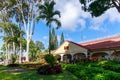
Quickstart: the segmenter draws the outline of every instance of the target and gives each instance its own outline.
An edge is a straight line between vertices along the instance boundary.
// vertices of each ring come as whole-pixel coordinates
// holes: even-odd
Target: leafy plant
[[[44,57],[44,58],[48,64],[54,65],[52,64],[56,63],[56,58],[51,54],[46,54]]]
[[[12,64],[15,64],[16,58],[13,53],[12,55],[11,53],[11,60]]]
[[[54,64],[53,66],[49,65],[44,65],[38,68],[37,71],[38,74],[46,75],[55,74],[62,73],[63,72],[62,68],[60,64]]]

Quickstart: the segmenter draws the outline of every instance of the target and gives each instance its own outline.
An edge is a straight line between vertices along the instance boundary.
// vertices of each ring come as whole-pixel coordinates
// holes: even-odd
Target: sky
[[[59,10],[61,12],[61,16],[60,20],[62,24],[61,28],[57,30],[55,30],[57,35],[58,35],[58,39],[60,42],[60,38],[62,31],[64,34],[65,40],[70,40],[75,42],[78,43],[92,40],[97,39],[113,36],[118,35],[120,35],[120,12],[119,14],[115,7],[108,10],[102,15],[101,16],[96,18],[97,17],[92,17],[89,12],[84,12],[81,8],[81,3],[80,5],[79,0],[55,0],[56,2],[55,9]],[[48,34],[48,28],[43,20],[38,23],[36,23],[35,33],[34,34],[32,39],[34,40],[32,41],[36,41],[38,40],[43,42],[46,48],[47,48],[48,44],[48,39],[49,41]],[[0,40],[0,45],[2,45],[2,40]],[[55,27],[54,23],[53,26],[54,27]]]

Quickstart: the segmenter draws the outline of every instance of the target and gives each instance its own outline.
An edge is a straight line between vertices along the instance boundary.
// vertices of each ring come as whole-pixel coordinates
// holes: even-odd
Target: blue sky
[[[96,18],[92,18],[90,14],[86,12],[82,11],[81,7],[81,3],[80,5],[79,0],[60,0],[60,3],[59,0],[55,0],[56,2],[56,4],[55,9],[56,9],[60,10],[61,14],[61,16],[60,20],[62,24],[61,28],[58,30],[56,30],[56,34],[58,35],[58,39],[60,42],[60,36],[63,31],[65,38],[65,40],[70,40],[78,43],[86,41],[100,38],[105,37],[117,35],[120,35],[120,13],[117,12],[116,8],[113,8],[108,10],[101,16]],[[40,21],[40,22],[36,24],[35,32],[33,36],[33,39],[34,41],[39,40],[43,42],[46,48],[48,45],[48,28],[45,24],[44,21]],[[2,41],[0,39],[0,41],[2,45]],[[54,23],[53,26],[55,26]]]

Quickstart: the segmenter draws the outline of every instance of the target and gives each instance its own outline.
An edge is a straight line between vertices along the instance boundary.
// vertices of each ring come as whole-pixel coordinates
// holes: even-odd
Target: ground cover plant
[[[104,61],[92,62],[83,63],[73,64],[62,64],[62,67],[66,70],[72,73],[76,76],[81,80],[120,80],[120,71],[119,73],[120,67],[119,68],[120,64],[114,61],[102,60]]]

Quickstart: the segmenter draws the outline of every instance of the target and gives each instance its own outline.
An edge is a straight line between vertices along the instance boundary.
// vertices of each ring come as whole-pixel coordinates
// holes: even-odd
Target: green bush
[[[87,66],[82,65],[68,64],[64,65],[66,64],[63,65],[67,68],[64,68],[76,76],[81,80],[120,80],[120,73],[117,73],[109,70],[105,70],[104,68],[98,66],[98,67],[89,66],[85,65]]]
[[[101,61],[95,62],[84,63],[82,64],[62,64],[62,67],[76,76],[81,80],[120,80],[120,64],[117,62],[105,60]]]
[[[114,71],[106,71],[108,70],[104,71],[104,73],[102,75],[104,76],[105,80],[120,80],[120,73],[112,72]]]
[[[44,58],[48,64],[54,65],[52,64],[56,63],[56,58],[51,54],[46,54],[44,57]]]
[[[63,72],[63,70],[60,64],[56,64],[52,65],[53,66],[46,64],[48,65],[43,65],[38,68],[37,71],[38,74],[47,75],[52,75],[50,74],[54,75],[52,74],[58,74]]]
[[[16,60],[16,56],[15,58],[14,54],[11,54],[11,63],[14,64]]]
[[[108,65],[104,65],[103,67],[105,70],[109,70],[117,72],[120,72],[120,65],[114,65],[106,64]]]

